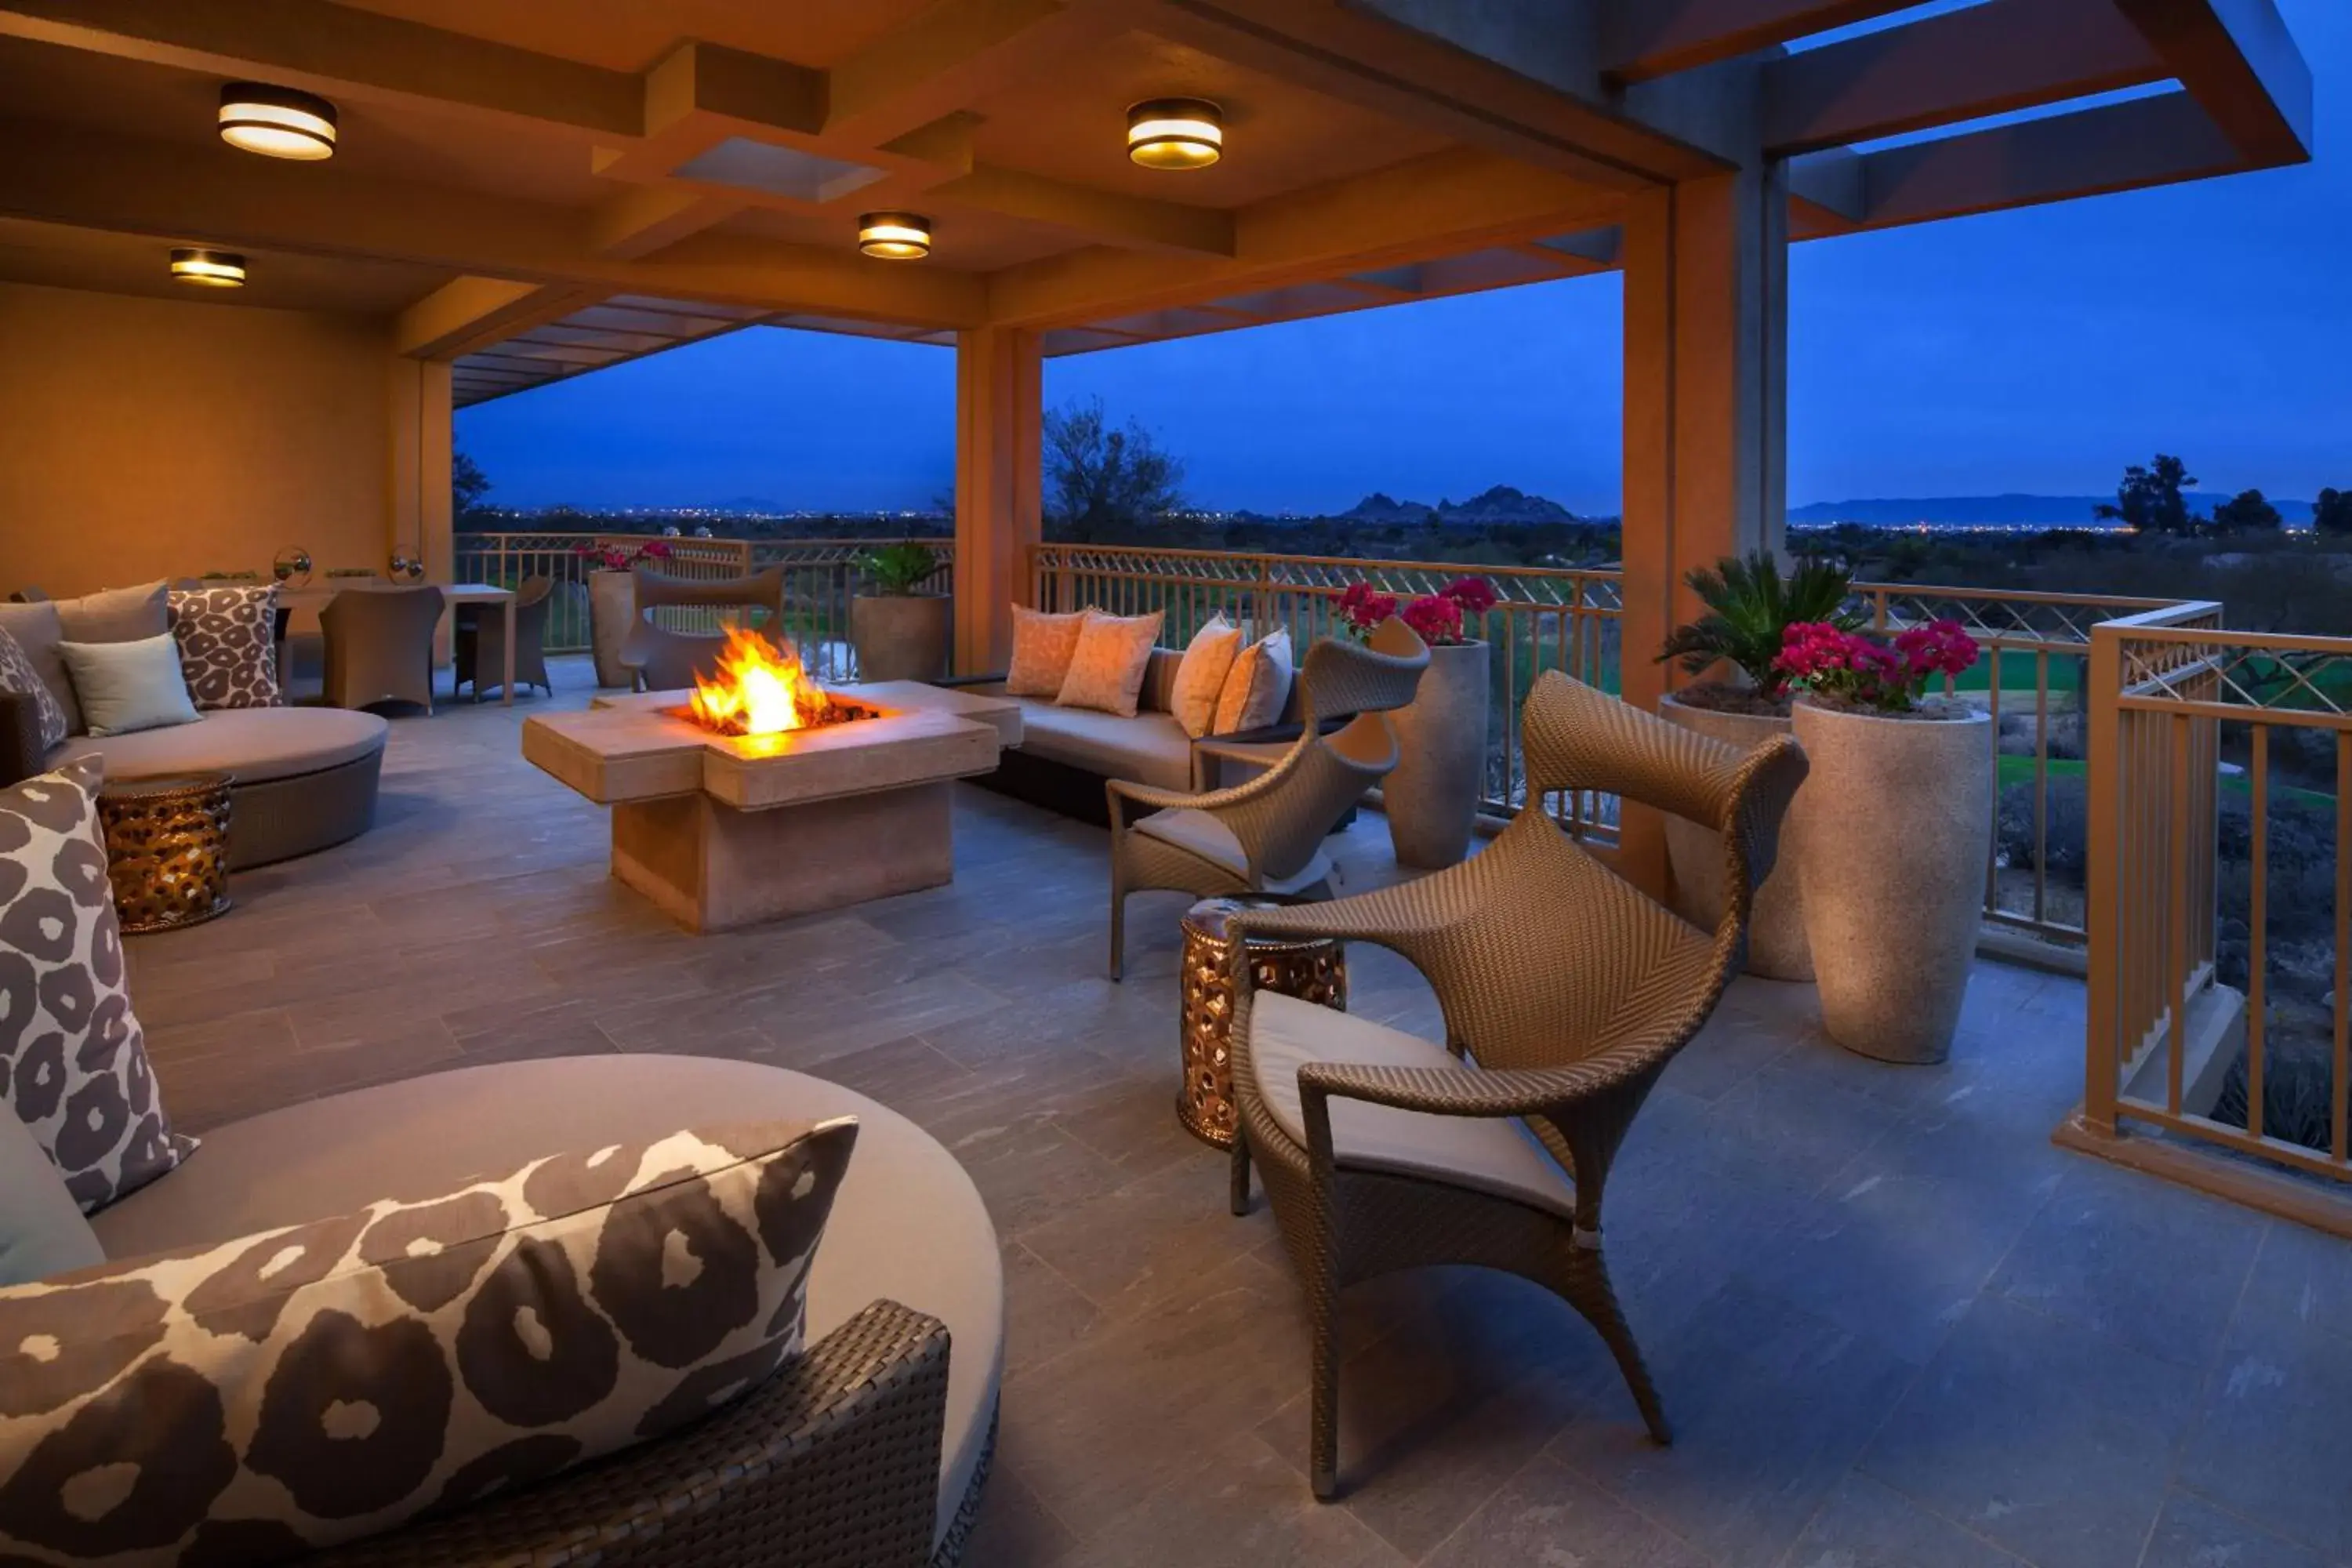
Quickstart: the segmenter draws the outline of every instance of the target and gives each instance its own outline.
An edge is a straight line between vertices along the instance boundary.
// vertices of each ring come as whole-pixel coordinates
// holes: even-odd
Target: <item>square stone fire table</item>
[[[720,931],[945,884],[953,879],[950,781],[994,770],[1001,748],[1022,739],[1016,702],[908,682],[882,682],[828,689],[836,700],[873,710],[875,716],[767,736],[720,736],[683,716],[689,694],[673,691],[598,699],[587,711],[532,716],[522,729],[525,759],[591,800],[612,806],[612,873],[693,931]]]

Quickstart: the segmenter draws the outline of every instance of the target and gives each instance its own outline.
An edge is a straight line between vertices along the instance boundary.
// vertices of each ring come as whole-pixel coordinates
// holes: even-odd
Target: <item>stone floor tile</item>
[[[1242,1252],[1254,1250],[1274,1237],[1272,1214],[1262,1203],[1247,1216],[1235,1218],[1229,1211],[1227,1162],[1205,1156],[1125,1184],[1022,1231],[1022,1244],[1098,1307],[1111,1322],[1130,1320]]]
[[[1554,1459],[1538,1456],[1480,1507],[1423,1561],[1426,1568],[1709,1568],[1711,1559]]]
[[[2352,1562],[2352,1352],[2337,1332],[2276,1314],[2244,1314],[2232,1328],[2205,1391],[2194,1429],[2181,1452],[2175,1478],[2180,1486],[2228,1511],[2315,1549],[2330,1560]]]
[[[2329,1568],[2329,1561],[2255,1525],[2225,1513],[2192,1495],[2175,1493],[2167,1502],[2138,1568]]]
[[[2031,1568],[2023,1560],[1929,1512],[1887,1487],[1856,1473],[1841,1483],[1780,1563],[1780,1568]]]
[[[1277,1564],[1313,1564],[1315,1568],[1403,1568],[1408,1561],[1343,1509],[1317,1501],[1303,1482],[1263,1445],[1244,1433],[1204,1445],[1200,1467],[1181,1479],[1160,1488],[1059,1561],[1071,1568],[1255,1568]]]

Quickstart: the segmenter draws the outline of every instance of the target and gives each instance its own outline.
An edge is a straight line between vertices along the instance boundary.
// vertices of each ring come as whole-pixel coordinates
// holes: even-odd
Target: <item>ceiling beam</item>
[[[1860,227],[1889,227],[2242,172],[2247,160],[2190,94],[2178,91],[1870,153],[1860,160],[1864,205]]]
[[[1616,222],[1622,198],[1528,164],[1471,149],[1455,149],[1254,205],[1236,213],[1232,258],[1186,258],[1091,249],[1007,268],[988,279],[990,317],[1000,324],[1054,328],[1202,304],[1258,289],[1368,272]]]
[[[1764,66],[1763,136],[1768,153],[1785,156],[1911,132],[2165,80],[2171,68],[2109,0],[1989,0],[1984,4],[1775,59]]]
[[[293,0],[6,0],[0,4],[0,34],[215,75],[250,76],[352,100],[427,100],[457,111],[499,120],[522,120],[585,135],[635,136],[643,133],[643,89],[637,74],[604,69],[353,8]]]
[[[570,285],[549,285],[469,275],[454,279],[403,310],[395,321],[394,352],[405,356],[430,360],[453,359],[519,333],[545,325],[604,298],[605,291]]]
[[[745,204],[699,189],[661,184],[630,186],[605,199],[589,216],[587,245],[596,255],[619,258],[635,258],[648,256],[722,222],[744,209]]]
[[[1637,82],[1706,66],[1906,8],[1918,0],[1605,0],[1600,26],[1602,69],[1620,82]]]
[[[2142,31],[2184,86],[2252,162],[2265,167],[2308,161],[2313,148],[2313,85],[2311,72],[2272,0],[2113,0],[2117,9]]]
[[[961,177],[940,184],[926,194],[934,205],[961,205],[1019,218],[1099,242],[1140,248],[1229,257],[1234,253],[1234,220],[1232,212],[1097,191],[1006,168],[982,166]]]
[[[1101,43],[1133,26],[1140,7],[1129,0],[943,0],[835,65],[828,73],[828,105],[824,128],[829,136],[857,145],[877,146],[980,101],[992,92],[1039,76],[1090,45]]]
[[[790,245],[756,237],[706,233],[689,237],[653,257],[635,259],[600,256],[588,247],[582,212],[480,194],[341,174],[326,181],[215,144],[163,144],[32,121],[0,121],[0,141],[11,154],[0,163],[0,212],[99,229],[240,247],[404,261],[489,278],[593,286],[613,292],[723,300],[770,310],[788,309],[953,327],[981,324],[985,297],[982,280],[969,273],[871,263],[846,249]]]

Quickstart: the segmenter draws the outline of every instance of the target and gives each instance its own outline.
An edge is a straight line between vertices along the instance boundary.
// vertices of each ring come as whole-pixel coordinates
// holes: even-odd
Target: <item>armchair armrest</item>
[[[690,1562],[711,1568],[821,1562],[922,1568],[931,1553],[950,1355],[949,1332],[935,1318],[879,1300],[839,1327],[762,1386],[711,1417],[541,1484],[302,1560],[320,1568],[541,1568],[584,1561],[610,1568]]]
[[[1401,1110],[1433,1114],[1482,1118],[1539,1116],[1619,1087],[1658,1063],[1661,1052],[1652,1048],[1619,1047],[1558,1068],[1498,1071],[1470,1068],[1404,1068],[1313,1061],[1297,1069],[1303,1110],[1311,1131],[1320,1119],[1328,1137],[1328,1100],[1334,1097]]]
[[[0,787],[6,787],[44,772],[46,751],[41,741],[37,700],[31,693],[0,692]]]

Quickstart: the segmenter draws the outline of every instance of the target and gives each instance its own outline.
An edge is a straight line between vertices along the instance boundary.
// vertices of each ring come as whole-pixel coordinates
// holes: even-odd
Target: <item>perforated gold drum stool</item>
[[[228,862],[232,778],[223,772],[119,780],[103,785],[98,805],[107,840],[110,877],[121,931],[127,934],[160,931],[202,923],[229,910]]]
[[[1188,1131],[1216,1148],[1231,1148],[1235,1138],[1236,1109],[1231,1084],[1230,1033],[1236,985],[1232,938],[1226,927],[1232,916],[1246,910],[1279,907],[1277,900],[1223,896],[1196,902],[1182,919],[1181,1039],[1182,1081],[1175,1105],[1180,1121]],[[1344,943],[1331,939],[1294,940],[1256,938],[1245,943],[1255,987],[1346,1011],[1348,977]]]

